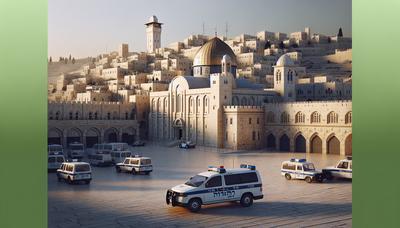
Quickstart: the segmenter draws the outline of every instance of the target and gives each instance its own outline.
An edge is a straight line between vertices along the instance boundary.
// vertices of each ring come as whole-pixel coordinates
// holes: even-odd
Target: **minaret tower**
[[[162,23],[159,23],[157,17],[153,15],[149,18],[149,22],[144,25],[146,25],[147,43],[147,51],[150,53],[152,53],[157,49],[161,47],[161,27]]]

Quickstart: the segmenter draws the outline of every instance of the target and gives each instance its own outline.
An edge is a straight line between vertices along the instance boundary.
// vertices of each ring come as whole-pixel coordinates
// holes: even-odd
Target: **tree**
[[[282,40],[279,44],[279,49],[284,49],[285,47],[284,43],[283,42]]]
[[[50,55],[49,62],[50,63],[52,63],[52,57]]]
[[[75,62],[75,58],[72,58],[72,64],[76,63]]]
[[[64,58],[64,63],[67,64],[68,62],[68,58]]]
[[[337,36],[339,37],[343,37],[343,34],[342,29],[340,26]]]
[[[71,61],[71,53],[69,56],[69,61]]]
[[[265,43],[264,49],[267,49],[271,47],[271,44],[269,40]]]

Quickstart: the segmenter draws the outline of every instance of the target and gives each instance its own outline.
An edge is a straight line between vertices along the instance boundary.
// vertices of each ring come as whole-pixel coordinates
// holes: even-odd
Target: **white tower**
[[[162,23],[159,23],[157,17],[153,15],[149,18],[149,22],[144,25],[146,25],[147,43],[147,51],[150,53],[152,53],[157,49],[161,47],[161,27]]]
[[[296,67],[295,67],[294,63],[288,54],[283,54],[278,60],[276,64],[276,66],[274,66],[274,90],[278,92],[280,94],[284,101],[296,101],[296,93],[295,86],[297,79],[297,74],[295,70]]]

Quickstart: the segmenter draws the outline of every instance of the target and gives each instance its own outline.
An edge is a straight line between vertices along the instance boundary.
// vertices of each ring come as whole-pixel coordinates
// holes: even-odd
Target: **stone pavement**
[[[273,153],[262,151],[239,152],[202,147],[190,150],[162,147],[152,145],[139,148],[132,148],[137,153],[153,158],[154,172],[148,176],[144,175],[133,175],[126,173],[116,173],[114,167],[93,167],[93,179],[90,185],[69,185],[63,182],[59,183],[54,173],[48,173],[48,227],[94,227],[98,228],[107,227],[280,227],[351,227],[352,219],[352,186],[351,181],[341,180],[334,180],[329,182],[308,184],[304,181],[298,180],[287,181],[280,174],[280,163],[292,157],[300,158],[304,157],[313,162],[318,169],[334,164],[343,157],[334,155],[279,153]],[[263,179],[263,187],[264,199],[255,201],[251,207],[243,208],[237,203],[226,203],[207,206],[203,206],[199,213],[191,213],[186,208],[168,206],[165,202],[166,189],[185,182],[189,177],[206,170],[209,165],[224,165],[228,168],[237,167],[242,163],[255,164]]]

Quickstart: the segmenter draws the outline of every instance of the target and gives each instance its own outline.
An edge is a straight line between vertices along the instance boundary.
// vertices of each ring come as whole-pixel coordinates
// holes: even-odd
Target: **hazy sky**
[[[264,30],[287,33],[304,30],[304,27],[309,26],[312,33],[320,33],[330,35],[336,34],[340,26],[343,30],[344,36],[351,36],[351,0],[152,0],[148,1],[142,0],[48,0],[48,54],[54,58],[71,54],[76,57],[96,56],[101,53],[117,50],[119,43],[129,43],[129,51],[144,51],[146,47],[145,24],[151,15],[156,15],[160,22],[164,23],[162,30],[162,47],[173,42],[180,41],[192,34],[202,34],[203,21],[205,25],[205,34],[212,35],[217,26],[218,35],[225,35],[225,23],[228,22],[228,36],[232,37],[243,33],[252,34]]]

